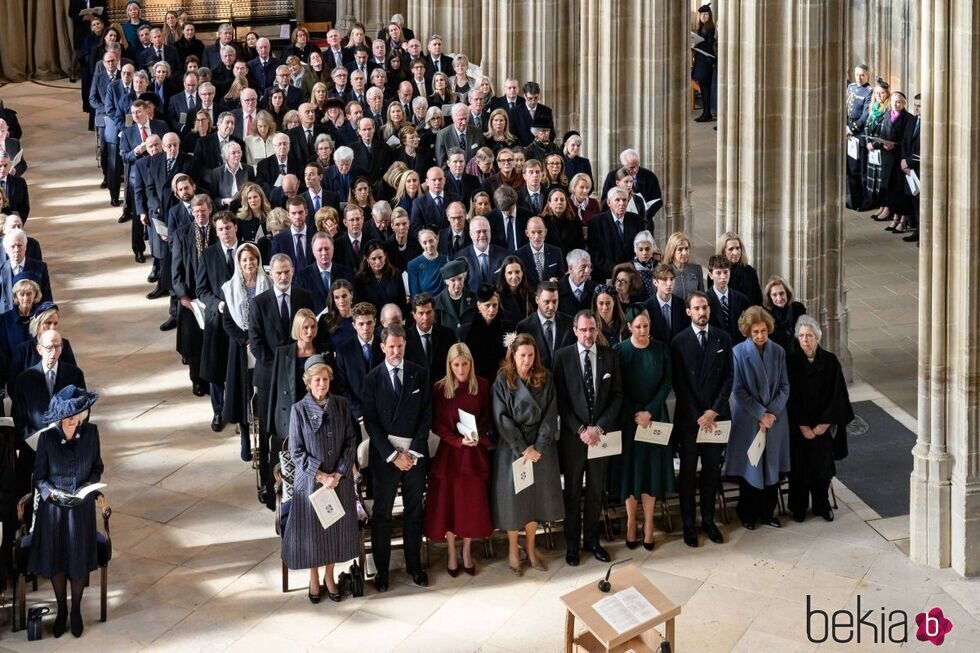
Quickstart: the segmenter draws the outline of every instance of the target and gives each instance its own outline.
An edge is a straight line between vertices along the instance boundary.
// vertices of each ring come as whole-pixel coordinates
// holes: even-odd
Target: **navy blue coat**
[[[47,425],[42,418],[49,406],[51,395],[48,390],[42,363],[38,363],[20,374],[15,381],[14,394],[12,398],[12,415],[17,431],[23,440]],[[54,391],[56,393],[68,385],[74,385],[84,389],[86,386],[83,372],[75,365],[59,360],[55,378]]]

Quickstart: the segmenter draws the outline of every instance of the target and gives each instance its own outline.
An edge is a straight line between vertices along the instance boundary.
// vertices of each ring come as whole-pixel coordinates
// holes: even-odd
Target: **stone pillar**
[[[843,81],[840,75],[843,60],[844,0],[788,0],[780,3],[763,0],[728,0],[718,24],[723,25],[719,56],[720,69],[717,204],[717,231],[735,230],[744,239],[749,260],[757,269],[763,286],[770,275],[779,274],[790,280],[798,298],[823,325],[823,346],[838,355],[848,376],[851,370],[847,344],[847,316],[843,278],[843,232],[842,217],[844,142]]]
[[[577,114],[574,121],[582,135],[585,155],[591,159],[598,189],[608,172],[619,165],[619,152],[630,147],[640,152],[642,164],[655,172],[661,181],[665,205],[657,217],[656,238],[662,247],[667,235],[676,230],[690,231],[692,224],[689,181],[688,143],[690,70],[690,11],[682,2],[649,2],[642,0],[581,0],[578,47],[589,56],[578,57]]]
[[[481,26],[482,16],[480,0],[409,0],[406,19],[423,45],[424,52],[429,37],[435,33],[443,37],[443,49],[445,53],[463,54],[473,63],[479,65],[482,54],[483,33]]]
[[[511,0],[483,0],[481,4],[483,40],[481,57],[473,56],[472,60],[482,60],[483,71],[491,79],[496,95],[502,95],[505,78],[514,77],[522,83],[529,80],[536,81],[542,88],[541,101],[553,109],[558,136],[576,122],[571,118],[578,99],[578,69],[588,58],[586,45],[576,42],[579,3],[585,0],[529,0],[518,2]]]
[[[970,82],[980,69],[980,7],[970,0],[923,0],[921,12],[922,127],[921,132],[922,169],[919,298],[919,426],[911,484],[910,516],[911,558],[935,567],[951,566],[959,573],[972,576],[980,571],[980,402],[977,369],[980,358],[980,338],[975,327],[980,300],[976,282],[975,248],[980,234],[980,187],[963,163],[980,157],[980,140],[970,108],[974,101]]]
[[[344,35],[353,22],[360,22],[366,26],[370,41],[376,38],[378,29],[383,25],[387,24],[393,14],[397,13],[406,14],[408,0],[337,0],[337,26]],[[416,27],[406,17],[406,24],[417,33]]]
[[[920,77],[919,45],[920,25],[920,0],[847,0],[847,17],[845,67],[843,71],[848,79],[853,78],[853,67],[859,63],[865,63],[871,68],[872,82],[879,76],[888,81],[893,90],[903,90],[910,98],[919,91]]]

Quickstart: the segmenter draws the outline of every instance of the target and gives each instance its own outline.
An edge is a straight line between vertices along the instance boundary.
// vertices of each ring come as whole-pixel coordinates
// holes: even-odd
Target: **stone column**
[[[735,230],[744,239],[749,260],[757,269],[763,286],[770,275],[779,274],[789,279],[798,297],[823,326],[823,346],[838,355],[848,375],[851,361],[847,348],[847,321],[842,256],[843,232],[842,217],[844,142],[843,81],[840,75],[843,60],[844,0],[788,0],[780,3],[763,0],[729,0],[721,17],[718,162],[717,201],[717,231]]]
[[[373,40],[377,36],[377,32],[380,27],[387,24],[393,14],[398,13],[406,14],[408,0],[337,0],[337,26],[344,35],[353,22],[360,22],[366,26],[369,39]],[[416,27],[406,17],[407,25],[417,33]]]
[[[980,70],[980,9],[972,0],[923,0],[921,14],[922,125],[921,134],[922,168],[919,299],[919,426],[911,484],[910,527],[912,560],[933,566],[951,566],[959,573],[972,576],[980,571],[980,402],[977,369],[980,362],[980,340],[976,326],[980,300],[976,278],[975,249],[980,233],[980,189],[965,163],[980,157],[980,139],[970,107],[975,100],[970,81]]]
[[[879,76],[889,82],[893,90],[901,90],[911,97],[919,91],[920,77],[919,45],[920,25],[920,0],[848,0],[845,14],[847,18],[845,68],[847,78],[853,78],[853,67],[859,63],[865,63],[871,68],[872,82]]]
[[[607,173],[619,165],[619,152],[630,147],[639,151],[642,164],[655,172],[661,181],[665,205],[657,217],[656,238],[662,247],[667,235],[676,230],[690,231],[692,224],[689,181],[688,143],[690,74],[690,10],[680,2],[649,2],[642,0],[581,0],[578,48],[590,55],[578,57],[577,115],[573,121],[583,136],[584,154],[592,160],[597,188],[601,185]]]
[[[536,81],[542,88],[541,101],[553,109],[557,132],[559,136],[574,123],[572,116],[578,97],[577,70],[589,57],[586,47],[576,41],[579,0],[528,0],[521,2],[510,0],[483,0],[481,4],[483,40],[481,57],[473,56],[472,60],[481,60],[484,73],[491,78],[496,95],[502,95],[504,80],[512,76],[523,82],[530,80]]]
[[[482,54],[483,33],[481,28],[482,14],[480,0],[408,0],[407,19],[409,25],[423,44],[423,52],[429,37],[435,33],[443,37],[443,49],[445,53],[463,54],[473,63],[479,65]]]

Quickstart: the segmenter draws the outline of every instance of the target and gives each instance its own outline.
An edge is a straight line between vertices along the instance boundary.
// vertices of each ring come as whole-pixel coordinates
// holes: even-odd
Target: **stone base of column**
[[[914,562],[938,568],[949,567],[951,563],[951,498],[952,486],[949,480],[952,469],[952,459],[948,454],[930,455],[926,446],[917,445],[913,450],[914,467],[911,475],[910,498],[910,557]]]
[[[980,573],[980,548],[977,544],[980,540],[980,480],[975,479],[964,481],[954,478],[952,482],[951,499],[951,567],[963,576],[974,576]]]

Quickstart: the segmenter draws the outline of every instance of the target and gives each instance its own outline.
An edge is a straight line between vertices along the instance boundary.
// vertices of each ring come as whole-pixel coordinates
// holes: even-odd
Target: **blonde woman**
[[[691,240],[684,232],[674,232],[668,238],[663,253],[662,262],[673,266],[675,273],[675,281],[673,291],[673,295],[684,302],[688,294],[695,290],[704,292],[704,273],[701,266],[690,261]]]
[[[255,126],[255,134],[245,137],[246,163],[255,169],[260,162],[275,153],[273,139],[278,132],[275,120],[271,114],[264,110],[257,112]]]

